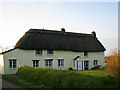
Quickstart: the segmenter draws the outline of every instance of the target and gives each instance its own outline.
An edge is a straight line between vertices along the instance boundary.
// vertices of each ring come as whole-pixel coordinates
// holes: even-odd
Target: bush
[[[119,60],[120,54],[120,52],[119,54],[116,48],[114,51],[113,49],[112,55],[108,56],[105,57],[105,59],[107,63],[105,66],[105,71],[111,75],[116,77],[120,77],[120,65],[118,65],[118,63],[120,59]]]
[[[97,65],[92,68],[90,69],[99,69],[100,67],[101,66]]]

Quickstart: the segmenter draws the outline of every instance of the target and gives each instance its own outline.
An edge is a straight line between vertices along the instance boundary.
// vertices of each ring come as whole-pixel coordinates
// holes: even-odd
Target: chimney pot
[[[65,28],[61,28],[61,31],[65,32]]]

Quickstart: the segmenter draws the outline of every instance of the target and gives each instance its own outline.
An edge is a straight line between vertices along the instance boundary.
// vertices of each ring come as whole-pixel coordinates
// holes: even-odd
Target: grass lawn
[[[118,79],[107,74],[104,69],[93,70],[77,71],[61,70],[52,69],[48,68],[39,68],[25,67],[21,67],[16,74],[17,75],[3,75],[3,79],[9,80],[10,81],[24,88],[118,88],[118,84],[119,80]]]
[[[108,76],[110,74],[106,73],[107,72],[103,69],[94,69],[92,70],[88,70],[80,71],[76,71],[76,73],[78,73],[86,75],[99,76]]]

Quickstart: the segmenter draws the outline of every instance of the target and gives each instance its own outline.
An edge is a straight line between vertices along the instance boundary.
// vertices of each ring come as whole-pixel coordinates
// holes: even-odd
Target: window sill
[[[52,68],[52,66],[45,66],[45,68]]]
[[[46,55],[50,55],[50,56],[54,54],[48,54]]]
[[[36,56],[43,56],[40,54],[36,54]]]
[[[39,67],[32,67],[35,68],[41,68]]]
[[[16,70],[18,68],[8,68],[11,70]]]
[[[63,68],[65,66],[57,66]]]

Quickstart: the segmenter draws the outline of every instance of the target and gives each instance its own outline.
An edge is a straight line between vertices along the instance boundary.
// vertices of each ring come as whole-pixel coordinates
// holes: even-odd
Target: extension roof
[[[60,50],[77,51],[81,51],[94,52],[105,51],[105,48],[104,47],[96,37],[95,35],[91,34],[76,33],[61,31],[48,30],[42,29],[31,29],[27,31],[23,37],[21,37],[19,41],[16,44],[14,48],[24,49],[29,50],[33,49],[40,50],[38,49],[49,50]]]

